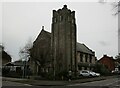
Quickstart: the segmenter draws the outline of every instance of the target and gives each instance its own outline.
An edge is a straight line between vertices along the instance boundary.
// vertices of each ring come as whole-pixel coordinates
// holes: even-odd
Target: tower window
[[[68,15],[68,21],[70,21],[70,17]]]
[[[60,19],[61,22],[62,20],[62,16],[61,15],[59,19]]]
[[[74,19],[72,19],[72,23],[74,23]]]
[[[57,21],[56,17],[55,19],[54,17],[54,23],[58,22]]]

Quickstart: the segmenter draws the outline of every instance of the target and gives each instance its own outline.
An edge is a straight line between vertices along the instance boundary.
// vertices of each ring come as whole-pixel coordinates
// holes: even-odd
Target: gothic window
[[[85,54],[85,62],[87,62],[88,56],[89,55]]]
[[[72,19],[72,23],[74,23],[74,19]]]
[[[70,21],[70,16],[68,16],[68,21]]]
[[[56,17],[55,19],[54,17],[54,23],[58,22],[57,21]]]
[[[62,20],[62,16],[61,15],[59,19],[60,19],[61,22]]]
[[[84,54],[80,53],[80,62],[83,62],[83,55]]]
[[[92,63],[92,56],[90,54],[90,63]]]

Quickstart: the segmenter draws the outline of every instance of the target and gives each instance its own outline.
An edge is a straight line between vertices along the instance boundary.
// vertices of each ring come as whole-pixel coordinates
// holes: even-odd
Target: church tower
[[[51,39],[52,53],[53,64],[54,70],[54,75],[64,71],[68,71],[70,70],[74,72],[77,70],[75,70],[76,68],[76,30],[75,15],[75,11],[72,11],[67,8],[67,4],[66,6],[65,4],[63,8],[56,11],[57,10],[53,10],[52,25],[52,41]]]

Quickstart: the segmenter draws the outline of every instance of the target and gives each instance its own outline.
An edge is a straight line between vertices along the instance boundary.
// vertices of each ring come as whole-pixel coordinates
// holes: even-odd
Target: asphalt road
[[[84,83],[80,83],[69,85],[66,86],[107,86],[111,88],[116,87],[117,87],[120,88],[120,82],[120,78],[111,78],[113,79],[109,79],[100,81],[96,81]],[[118,86],[119,86],[119,87],[118,87]]]
[[[99,81],[90,82],[84,83],[75,83],[70,85],[62,86],[37,86],[26,84],[14,82],[7,81],[3,81],[3,87],[1,88],[120,88],[120,78],[112,78],[114,79],[110,79]]]
[[[4,81],[2,82],[2,86],[32,86],[32,85],[20,83],[16,82]]]

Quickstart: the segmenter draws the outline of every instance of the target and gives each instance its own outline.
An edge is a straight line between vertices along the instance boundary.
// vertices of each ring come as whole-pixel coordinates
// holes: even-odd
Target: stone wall
[[[76,31],[75,16],[75,12],[68,9],[66,5],[63,5],[65,6],[61,9],[60,9],[57,11],[54,10],[53,12],[52,31],[52,50],[53,54],[52,52],[52,57],[54,60],[54,68],[57,74],[57,72],[72,70],[75,71],[76,61]]]

